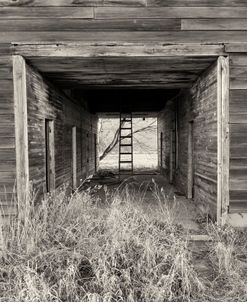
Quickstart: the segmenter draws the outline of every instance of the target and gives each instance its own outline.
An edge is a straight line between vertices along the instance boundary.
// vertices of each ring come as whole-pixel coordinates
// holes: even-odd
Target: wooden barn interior
[[[31,185],[40,194],[48,192],[68,182],[75,188],[81,180],[94,173],[97,167],[97,125],[98,113],[118,114],[122,109],[145,114],[156,114],[158,121],[158,135],[159,171],[182,192],[188,197],[207,204],[208,209],[219,222],[246,225],[247,221],[247,158],[246,154],[247,138],[246,72],[247,64],[247,1],[237,0],[232,1],[226,0],[215,1],[185,0],[164,1],[156,0],[16,0],[0,1],[0,114],[1,118],[0,141],[0,167],[1,207],[6,216],[16,212],[15,198],[23,200]]]
[[[17,92],[25,85],[26,114],[27,122],[27,131],[26,135],[28,149],[27,170],[28,179],[32,182],[32,188],[39,196],[69,183],[75,190],[83,180],[97,171],[98,162],[97,139],[97,121],[100,114],[117,115],[131,111],[132,115],[157,116],[158,136],[159,171],[184,195],[189,199],[194,198],[198,204],[206,204],[210,217],[221,217],[217,207],[218,191],[217,181],[219,174],[217,152],[219,145],[218,123],[221,118],[217,115],[219,104],[224,96],[223,86],[227,88],[227,65],[228,59],[222,56],[145,56],[91,57],[37,56],[33,53],[29,56],[14,55],[14,85]],[[25,51],[26,45],[20,45],[19,51]],[[17,75],[21,72],[21,78]],[[235,209],[233,204],[231,210]]]

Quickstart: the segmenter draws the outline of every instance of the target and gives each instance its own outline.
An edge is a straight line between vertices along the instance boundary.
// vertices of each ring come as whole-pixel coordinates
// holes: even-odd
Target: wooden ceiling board
[[[63,88],[78,87],[82,86],[89,87],[97,87],[105,85],[108,87],[135,87],[151,86],[156,87],[180,87],[182,88],[190,86],[196,79],[198,75],[208,68],[216,59],[215,57],[163,57],[111,57],[102,58],[100,57],[93,58],[67,57],[33,57],[28,59],[28,63],[35,67],[43,74],[57,85]]]

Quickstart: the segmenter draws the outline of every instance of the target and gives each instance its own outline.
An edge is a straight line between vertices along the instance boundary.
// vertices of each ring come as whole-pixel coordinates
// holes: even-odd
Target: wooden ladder
[[[120,122],[119,143],[119,176],[124,175],[132,175],[133,173],[133,124],[132,113],[120,113]]]

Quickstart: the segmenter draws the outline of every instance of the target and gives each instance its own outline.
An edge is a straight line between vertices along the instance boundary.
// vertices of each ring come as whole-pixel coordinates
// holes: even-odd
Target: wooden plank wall
[[[0,56],[0,209],[4,212],[5,216],[14,212],[15,203],[15,187],[16,171],[15,138],[14,115],[13,92],[12,67],[12,58],[6,54]]]
[[[247,212],[247,56],[244,54],[234,54],[230,56],[230,207],[229,209],[230,213],[243,212]]]
[[[179,42],[234,42],[247,41],[247,2],[243,0],[170,0],[14,0],[0,0],[0,43],[5,43],[21,41],[127,41],[135,42],[140,41],[149,41]]]
[[[158,159],[159,159],[158,163],[161,173],[165,175],[169,180],[170,178],[171,166],[172,168],[172,175],[174,175],[175,167],[175,160],[176,158],[175,153],[176,149],[175,144],[175,113],[176,103],[177,97],[175,99],[168,101],[164,109],[159,113],[157,125],[158,127],[157,131],[158,135],[158,149],[159,155]],[[160,136],[161,133],[163,133],[163,145],[161,150],[161,145]],[[160,153],[162,150],[162,156]]]
[[[93,173],[95,165],[93,156],[89,157],[87,153],[92,153],[91,139],[96,132],[96,118],[83,109],[81,105],[61,92],[50,83],[40,74],[35,70],[27,65],[27,85],[28,107],[28,129],[29,151],[29,157],[30,179],[33,183],[34,192],[44,193],[46,189],[46,162],[45,155],[46,151],[45,142],[45,119],[53,120],[55,127],[55,178],[56,188],[64,184],[72,185],[72,127],[77,126],[77,183],[79,186],[80,180]]]
[[[174,178],[174,183],[179,191],[187,196],[188,150],[188,140],[189,122],[193,121],[193,149],[194,183],[194,197],[197,203],[204,204],[205,211],[210,212],[212,216],[216,216],[217,180],[217,66],[215,62],[207,71],[203,73],[193,85],[190,90],[184,90],[174,99],[168,102],[158,120],[158,133],[163,131],[165,144],[163,158],[164,173],[169,175],[170,149],[171,133],[171,129],[174,129],[173,149],[177,144],[178,148],[177,164],[175,161],[172,167],[176,166]],[[175,141],[175,123],[176,109],[178,118],[178,145]],[[177,152],[174,149],[174,154]]]
[[[192,116],[189,118],[193,120],[193,136],[194,144],[193,148],[194,172],[194,199],[202,203],[206,206],[205,210],[215,217],[216,213],[217,191],[217,62],[215,62],[208,70],[203,73],[192,87],[190,91],[192,106]]]

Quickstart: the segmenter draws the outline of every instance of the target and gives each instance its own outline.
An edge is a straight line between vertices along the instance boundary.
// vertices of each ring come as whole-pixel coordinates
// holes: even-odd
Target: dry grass
[[[181,228],[173,223],[173,210],[163,192],[156,192],[162,214],[162,220],[158,220],[145,213],[138,205],[140,196],[130,196],[126,189],[112,197],[107,205],[98,205],[89,192],[66,197],[64,190],[43,200],[41,204],[36,207],[32,202],[32,197],[26,207],[20,208],[19,217],[3,230],[3,244],[0,261],[0,301],[8,302],[51,301],[96,301],[101,302],[126,301],[130,302],[135,301],[163,301],[181,302],[192,301],[227,301],[246,302],[247,293],[246,286],[247,279],[243,269],[240,264],[240,258],[246,256],[246,246],[240,238],[244,238],[244,234],[228,228],[222,229],[210,226],[208,232],[215,240],[210,247],[211,251],[209,259],[215,270],[215,280],[208,282],[198,276],[193,264],[193,258]]]

